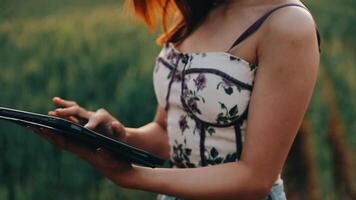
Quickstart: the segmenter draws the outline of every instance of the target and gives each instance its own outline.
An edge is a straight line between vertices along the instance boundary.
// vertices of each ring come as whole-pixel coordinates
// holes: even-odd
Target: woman
[[[162,13],[164,23],[173,12],[176,16],[175,26],[164,34],[159,40],[163,47],[157,58],[153,74],[155,92],[159,103],[154,121],[140,128],[127,128],[102,108],[95,112],[88,111],[74,102],[55,97],[52,102],[61,108],[49,112],[49,115],[66,118],[79,123],[79,118],[85,118],[89,120],[85,126],[90,129],[96,129],[99,125],[106,127],[106,133],[114,136],[123,141],[171,160],[172,168],[165,169],[159,168],[154,169],[137,166],[115,160],[103,149],[99,149],[94,152],[46,130],[34,130],[51,142],[76,154],[96,167],[100,172],[119,186],[160,193],[159,199],[286,199],[280,174],[288,153],[307,108],[316,80],[319,61],[318,36],[312,16],[298,0],[227,0],[223,1],[203,0],[160,1],[134,0],[134,6],[137,14],[143,18],[151,28],[155,13]]]

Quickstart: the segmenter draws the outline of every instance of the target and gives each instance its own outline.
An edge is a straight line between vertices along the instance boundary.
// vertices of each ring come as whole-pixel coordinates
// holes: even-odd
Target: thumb
[[[97,118],[96,120],[96,117],[92,116],[94,117],[89,118],[88,122],[84,127],[88,129],[94,130],[98,125],[100,122]]]
[[[111,123],[111,127],[113,131],[113,133],[118,139],[123,140],[125,139],[126,133],[125,127],[120,123],[118,121],[114,121]]]

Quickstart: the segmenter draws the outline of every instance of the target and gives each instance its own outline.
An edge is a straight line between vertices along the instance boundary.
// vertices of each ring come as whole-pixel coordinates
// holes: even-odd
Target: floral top
[[[243,59],[228,53],[232,49],[258,30],[266,19],[274,12],[282,8],[293,6],[306,8],[302,5],[290,3],[278,6],[266,13],[256,21],[237,38],[228,51],[222,52],[182,53],[171,43],[166,43],[157,57],[153,75],[154,89],[159,105],[165,108],[167,115],[167,130],[170,148],[170,160],[172,167],[181,168],[193,168],[214,165],[229,162],[239,162],[245,138],[249,103],[254,82],[257,66],[250,63]],[[280,174],[274,185],[283,185]],[[320,51],[320,35],[316,28],[319,49]],[[164,195],[157,198],[161,200],[168,196]]]
[[[154,88],[159,105],[165,108],[167,112],[167,132],[169,137],[170,153],[170,160],[172,167],[185,168],[193,168],[198,167],[238,161],[242,151],[245,134],[248,106],[253,86],[256,69],[256,65],[250,64],[246,61],[240,58],[226,52],[183,53],[176,49],[172,43],[166,43],[156,59],[156,64],[153,74],[154,84]]]

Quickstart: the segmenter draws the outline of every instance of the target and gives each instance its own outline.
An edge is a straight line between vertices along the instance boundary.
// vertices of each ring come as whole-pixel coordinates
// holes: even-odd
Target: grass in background
[[[155,35],[147,32],[145,28],[120,8],[122,1],[106,0],[53,0],[49,1],[39,0],[24,1],[16,0],[2,0],[0,4],[0,105],[45,113],[54,107],[49,100],[54,96],[60,96],[71,99],[92,110],[104,107],[121,120],[126,126],[137,127],[152,120],[156,105],[152,84],[152,70],[159,48],[154,44]],[[356,84],[355,80],[356,68],[354,29],[355,18],[351,8],[355,8],[355,3],[350,0],[343,0],[339,3],[328,0],[324,2],[315,0],[309,2],[323,37],[320,76],[306,118],[309,125],[307,137],[313,141],[313,145],[301,146],[309,149],[304,154],[312,154],[307,158],[315,158],[316,183],[320,190],[319,199],[345,199],[345,192],[341,191],[349,173],[341,174],[334,173],[354,171],[355,166],[348,166],[350,156],[355,163],[355,156],[350,155],[339,146],[351,147],[353,154],[356,150]],[[155,194],[122,189],[106,180],[92,168],[69,153],[60,151],[33,134],[21,128],[0,121],[0,199],[91,199],[154,199]],[[311,184],[309,178],[298,182],[302,168],[295,174],[289,174],[289,187],[301,187],[302,191]],[[306,157],[293,155],[298,159],[290,161],[289,166],[296,165]],[[334,19],[340,19],[341,23],[334,23]]]
[[[104,107],[120,119],[128,126],[138,126],[148,122],[153,118],[156,102],[153,92],[151,76],[156,55],[159,49],[154,43],[154,36],[144,31],[143,27],[127,16],[118,5],[98,7],[94,10],[86,10],[69,14],[59,14],[33,19],[15,19],[3,22],[0,26],[0,105],[46,113],[53,106],[50,101],[52,97],[57,95],[77,101],[84,106],[93,110]],[[0,148],[1,152],[0,161],[0,199],[150,199],[155,198],[154,194],[121,189],[108,182],[93,169],[72,155],[58,150],[33,134],[16,126],[1,122],[1,129]]]

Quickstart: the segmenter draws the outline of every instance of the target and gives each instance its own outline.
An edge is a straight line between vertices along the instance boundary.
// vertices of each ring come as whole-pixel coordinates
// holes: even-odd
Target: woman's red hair
[[[157,40],[158,44],[168,43],[166,42],[178,43],[182,42],[204,19],[213,5],[217,1],[209,0],[130,0],[135,13],[139,17],[145,22],[149,29],[153,30],[156,26],[157,18],[162,20],[161,24],[163,28],[163,33]]]

